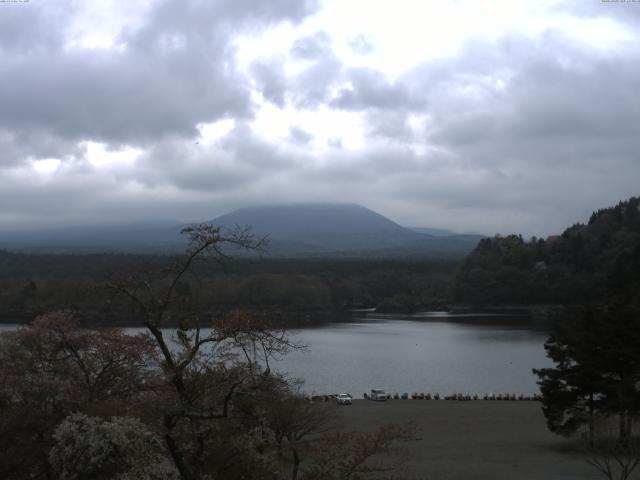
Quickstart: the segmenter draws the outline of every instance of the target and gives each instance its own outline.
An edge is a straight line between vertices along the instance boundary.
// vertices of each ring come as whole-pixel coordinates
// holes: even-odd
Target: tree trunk
[[[293,452],[293,465],[292,476],[292,480],[296,480],[298,475],[300,460],[297,450],[294,447]]]
[[[594,448],[594,433],[595,427],[594,406],[594,402],[593,393],[591,393],[589,399],[589,430],[588,443],[590,448]]]
[[[174,425],[174,421],[169,415],[165,415],[164,422],[166,430],[165,441],[167,448],[176,467],[180,475],[183,480],[191,480],[191,475],[179,451],[178,447],[171,434]]]
[[[621,445],[626,446],[628,443],[628,433],[627,412],[626,410],[622,410],[619,415],[619,440]]]

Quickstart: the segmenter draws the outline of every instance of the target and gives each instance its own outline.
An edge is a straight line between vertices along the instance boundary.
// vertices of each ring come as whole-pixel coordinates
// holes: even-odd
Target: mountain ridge
[[[237,226],[250,226],[255,237],[269,237],[270,243],[267,256],[407,256],[460,257],[473,249],[482,236],[456,235],[435,236],[418,232],[400,225],[386,217],[361,205],[337,203],[301,203],[303,204],[267,205],[241,208],[215,218],[208,222],[230,228]],[[182,250],[185,245],[185,239],[179,235],[180,229],[195,224],[164,221],[140,221],[122,225],[69,227],[28,232],[0,232],[0,248],[65,252],[159,252],[170,253]]]

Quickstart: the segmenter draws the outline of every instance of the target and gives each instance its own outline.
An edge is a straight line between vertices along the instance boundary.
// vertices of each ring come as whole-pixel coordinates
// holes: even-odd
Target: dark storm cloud
[[[36,7],[13,11],[12,23],[29,31],[34,28],[33,43],[23,33],[14,37],[14,50],[10,53],[1,50],[0,77],[4,86],[0,91],[0,128],[8,130],[44,130],[63,139],[80,140],[88,138],[111,143],[145,144],[169,134],[192,136],[197,133],[196,124],[215,120],[230,115],[240,118],[251,116],[249,88],[245,79],[234,67],[229,42],[232,33],[283,20],[298,21],[310,12],[311,3],[292,0],[261,2],[244,0],[209,2],[162,2],[154,6],[140,29],[123,31],[117,43],[124,45],[120,50],[64,48],[61,41],[48,43],[48,37],[61,38],[65,25],[41,14]]]

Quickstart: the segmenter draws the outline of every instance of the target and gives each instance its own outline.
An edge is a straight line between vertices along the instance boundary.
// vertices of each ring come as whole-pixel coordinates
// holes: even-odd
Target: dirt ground
[[[413,421],[419,428],[419,440],[407,444],[410,456],[404,463],[406,469],[403,475],[409,478],[432,480],[579,480],[595,480],[603,477],[584,461],[577,449],[580,445],[548,432],[539,403],[530,401],[456,401],[392,400],[385,402],[376,402],[365,400],[356,400],[352,406],[337,407],[342,426],[347,429],[367,430],[388,422]]]

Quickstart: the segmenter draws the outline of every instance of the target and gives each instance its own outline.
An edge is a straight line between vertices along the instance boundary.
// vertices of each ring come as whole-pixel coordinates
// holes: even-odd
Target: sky
[[[200,222],[244,206],[305,202],[346,202],[364,205],[403,225],[449,229],[454,231],[545,236],[587,219],[592,211],[640,193],[640,2],[596,0],[427,1],[423,0],[96,0],[0,1],[0,230],[165,219]]]

